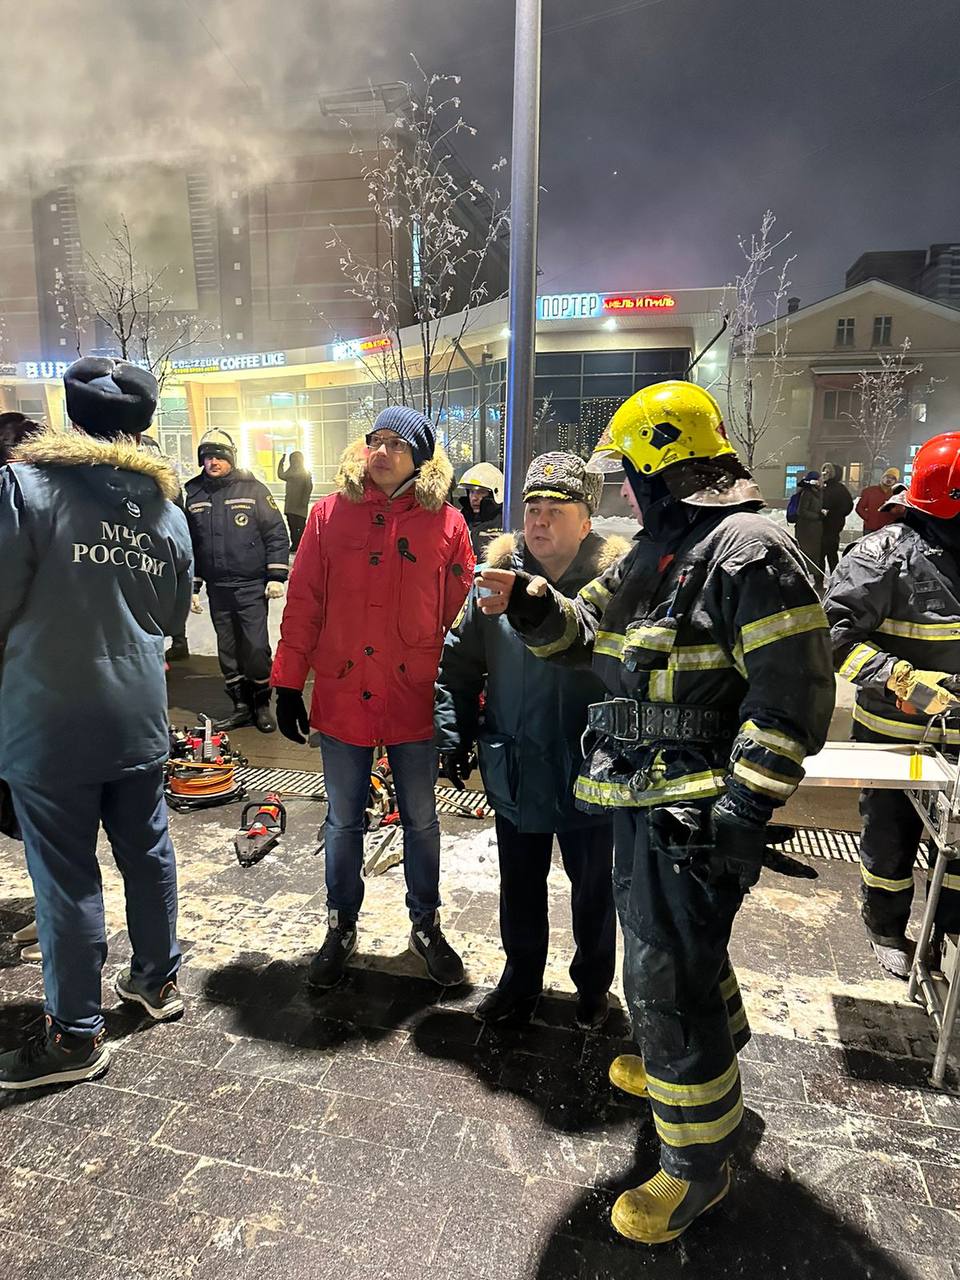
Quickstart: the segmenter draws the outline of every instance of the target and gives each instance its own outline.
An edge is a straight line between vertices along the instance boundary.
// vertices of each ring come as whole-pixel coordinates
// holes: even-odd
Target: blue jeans
[[[24,840],[27,864],[34,885],[39,943],[42,952],[46,1011],[60,1029],[75,1035],[96,1035],[104,1025],[101,1008],[101,972],[107,955],[101,873],[95,850],[101,821],[124,882],[127,924],[133,951],[132,978],[152,990],[162,987],[180,969],[181,953],[176,939],[177,899],[175,856],[168,829],[161,764],[111,782],[39,787],[11,784],[13,802]]]
[[[321,750],[328,807],[325,825],[325,875],[328,909],[337,911],[341,923],[356,921],[364,898],[363,865],[363,828],[374,749],[352,745],[321,734]],[[414,924],[432,916],[440,906],[439,887],[440,837],[434,790],[437,776],[438,757],[435,746],[429,740],[388,746],[386,751],[394,779],[403,831],[404,868],[407,887],[406,904]]]

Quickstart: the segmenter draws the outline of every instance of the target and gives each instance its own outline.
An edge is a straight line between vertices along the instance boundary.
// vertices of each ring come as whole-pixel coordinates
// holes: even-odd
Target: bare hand
[[[487,615],[497,615],[506,612],[516,576],[513,571],[486,569],[476,580],[478,591],[478,604],[482,612]]]

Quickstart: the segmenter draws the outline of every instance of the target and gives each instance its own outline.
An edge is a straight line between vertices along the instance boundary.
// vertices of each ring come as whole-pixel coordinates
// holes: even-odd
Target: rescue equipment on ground
[[[197,810],[242,800],[247,792],[237,777],[237,769],[247,763],[245,757],[232,749],[226,733],[214,730],[210,717],[201,716],[202,725],[192,730],[186,727],[180,731],[170,728],[170,753],[166,768],[165,796],[170,807],[179,812]]]
[[[252,801],[245,805],[242,812],[239,832],[234,839],[234,848],[240,867],[252,867],[274,849],[286,829],[287,814],[278,792],[269,792],[262,802]]]

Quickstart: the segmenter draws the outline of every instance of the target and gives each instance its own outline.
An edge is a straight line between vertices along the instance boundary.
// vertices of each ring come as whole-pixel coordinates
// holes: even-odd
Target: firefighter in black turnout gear
[[[839,673],[857,686],[852,736],[855,741],[877,743],[932,743],[955,760],[960,746],[960,433],[949,433],[926,441],[915,458],[909,492],[897,494],[891,502],[906,507],[901,520],[864,536],[840,561],[824,601]],[[868,936],[882,968],[900,978],[909,977],[914,945],[906,936],[914,889],[914,867],[923,825],[907,796],[900,790],[864,790],[859,801],[863,825],[861,840],[862,912]],[[936,934],[960,932],[960,861],[948,867],[937,911]]]
[[[204,470],[185,485],[184,498],[195,558],[193,611],[202,612],[198,592],[205,581],[212,619],[217,636],[219,662],[235,712],[217,723],[217,729],[233,729],[254,723],[261,732],[273,732],[277,725],[270,711],[271,692],[269,682],[272,660],[268,629],[268,600],[283,598],[289,565],[289,538],[281,515],[267,487],[248,472],[237,469],[234,441],[225,431],[207,431],[198,447],[198,463]]]
[[[484,572],[479,584],[495,593],[480,600],[484,612],[504,611],[535,656],[591,666],[607,688],[606,701],[590,706],[576,800],[586,811],[615,813],[614,890],[624,938],[624,984],[639,1054],[619,1056],[610,1066],[611,1081],[628,1092],[649,1098],[660,1143],[661,1168],[648,1182],[618,1197],[611,1219],[619,1234],[648,1245],[672,1240],[730,1190],[729,1158],[737,1143],[743,1112],[737,1054],[751,1034],[727,951],[733,918],[764,865],[802,875],[808,871],[771,848],[792,833],[767,824],[802,779],[804,756],[821,749],[834,705],[834,680],[826,619],[793,542],[774,522],[759,514],[761,496],[726,437],[718,405],[706,391],[688,382],[671,381],[644,388],[616,411],[597,453],[621,458],[645,524],[630,553],[571,600],[526,573]]]

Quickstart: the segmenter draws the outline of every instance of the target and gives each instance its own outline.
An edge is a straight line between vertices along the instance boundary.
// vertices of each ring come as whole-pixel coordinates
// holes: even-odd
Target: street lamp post
[[[538,222],[542,0],[516,0],[515,72],[514,81],[509,292],[509,324],[505,439],[505,512],[513,529],[522,527],[522,484],[530,458],[533,420],[536,310],[537,238]]]

